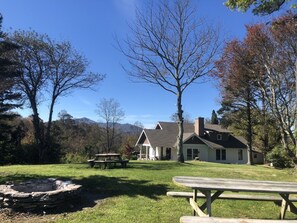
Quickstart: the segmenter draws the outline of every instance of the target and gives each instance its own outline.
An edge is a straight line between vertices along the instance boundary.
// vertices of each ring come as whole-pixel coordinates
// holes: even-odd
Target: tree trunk
[[[38,151],[39,159],[39,163],[44,163],[45,159],[45,151],[43,139],[42,129],[41,129],[39,116],[37,106],[34,99],[30,98],[31,105],[33,113],[33,117],[34,135],[35,141]]]
[[[183,117],[182,102],[181,104],[182,98],[182,92],[180,91],[178,91],[177,98],[177,109],[178,115],[177,113],[178,121],[178,130],[179,128],[177,139],[177,158],[178,162],[184,163],[183,144],[183,135],[184,131],[183,124]]]
[[[51,143],[52,145],[51,138],[51,134],[52,118],[54,106],[56,99],[56,98],[53,94],[52,99],[50,106],[49,116],[47,126],[46,139],[45,137],[46,147],[47,150],[51,148]]]
[[[110,126],[109,128],[109,122],[107,122],[106,125],[106,146],[107,144],[106,152],[109,153],[110,151],[110,128],[109,130]]]
[[[265,163],[265,158],[267,153],[269,149],[269,137],[268,132],[269,132],[268,128],[267,111],[266,101],[264,95],[262,95],[262,109],[263,125],[263,148],[264,148],[262,152],[263,152],[264,157],[264,161]]]
[[[297,109],[297,60],[295,63],[295,98],[296,102],[295,107],[295,112]],[[295,117],[295,138],[297,135],[297,131],[296,133],[297,129],[297,117]],[[295,157],[297,160],[297,142],[295,145]],[[296,116],[296,113],[295,114]]]
[[[251,105],[249,100],[247,103],[247,123],[248,121],[247,128],[247,137],[248,149],[247,147],[248,151],[248,158],[247,163],[248,165],[252,165],[253,164],[252,149],[252,126],[251,109]]]
[[[291,151],[290,151],[289,147],[288,136],[283,128],[281,131],[281,138],[283,145],[283,146],[285,150],[288,155],[288,156],[292,157]]]

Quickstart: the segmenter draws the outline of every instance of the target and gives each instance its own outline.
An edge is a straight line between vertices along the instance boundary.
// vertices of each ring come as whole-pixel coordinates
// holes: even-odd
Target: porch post
[[[148,160],[148,146],[146,146],[146,160]]]
[[[142,145],[140,145],[140,155],[139,160],[143,159],[142,158]]]

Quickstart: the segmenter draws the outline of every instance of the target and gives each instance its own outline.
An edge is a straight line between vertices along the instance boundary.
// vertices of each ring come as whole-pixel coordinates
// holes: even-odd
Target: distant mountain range
[[[142,130],[143,129],[139,127],[132,124],[126,123],[125,124],[117,123],[116,126],[116,128],[120,130],[120,132],[130,134],[140,134]],[[92,125],[98,125],[102,127],[105,127],[105,123],[97,122],[88,118],[84,117],[82,118],[74,118],[74,121],[78,123],[84,123]]]

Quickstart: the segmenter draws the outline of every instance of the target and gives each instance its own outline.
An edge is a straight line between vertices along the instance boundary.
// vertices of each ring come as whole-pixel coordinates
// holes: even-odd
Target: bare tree
[[[146,7],[147,10],[143,12],[137,9],[135,22],[131,27],[131,34],[125,42],[124,46],[120,46],[122,51],[128,59],[130,66],[124,68],[131,77],[153,84],[157,85],[176,96],[176,100],[179,132],[177,138],[177,156],[179,162],[184,162],[183,149],[183,124],[182,95],[189,85],[206,75],[213,69],[213,61],[219,47],[219,35],[218,30],[208,25],[202,20],[196,18],[197,13],[188,0],[176,0],[174,1],[163,1],[154,6],[153,4]]]
[[[30,103],[28,103],[32,110],[32,116],[33,120],[34,132],[35,143],[37,147],[39,154],[39,158],[42,163],[45,154],[44,147],[43,125],[39,116],[38,105],[42,96],[42,90],[47,80],[48,74],[48,59],[45,54],[44,49],[46,44],[44,40],[47,38],[46,35],[41,35],[37,33],[32,31],[28,32],[23,31],[19,31],[12,34],[9,38],[10,40],[20,46],[14,53],[12,56],[13,60],[18,63],[18,68],[21,74],[17,84],[20,91],[24,93],[25,99]]]
[[[8,37],[11,41],[19,45],[19,48],[13,56],[13,59],[20,65],[18,67],[22,74],[18,83],[20,89],[26,97],[33,112],[33,120],[35,139],[39,154],[39,162],[46,162],[48,150],[51,145],[50,141],[50,137],[53,109],[58,97],[71,93],[74,89],[83,88],[89,88],[103,79],[105,77],[99,74],[95,74],[87,72],[88,62],[83,56],[74,50],[69,42],[64,42],[58,43],[51,40],[47,35],[39,34],[33,31],[18,31]],[[38,107],[41,98],[46,99],[47,94],[44,93],[48,90],[50,97],[50,107],[46,134],[44,136],[43,125],[39,116]]]
[[[89,89],[96,84],[104,79],[104,75],[99,74],[86,71],[89,63],[85,57],[73,49],[73,48],[69,42],[64,42],[58,43],[48,39],[48,43],[46,53],[49,59],[49,67],[48,86],[51,97],[49,116],[47,126],[47,132],[46,139],[50,146],[50,142],[52,117],[54,106],[58,98],[58,97],[67,95],[76,89]]]
[[[194,122],[189,113],[185,112],[184,114],[183,112],[183,119],[184,123],[192,123]],[[170,119],[174,122],[178,122],[178,115],[177,113],[173,113],[170,117]]]
[[[120,104],[114,99],[109,99],[103,98],[97,106],[97,110],[96,111],[99,116],[105,121],[105,137],[104,141],[105,145],[105,150],[106,152],[110,152],[111,150],[115,149],[114,147],[117,136],[116,129],[116,124],[123,119],[124,115],[124,111],[120,108]]]

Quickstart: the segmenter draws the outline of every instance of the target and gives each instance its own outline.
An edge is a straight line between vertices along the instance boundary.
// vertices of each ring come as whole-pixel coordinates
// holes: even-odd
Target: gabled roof
[[[139,138],[136,145],[143,144],[145,141],[147,139],[152,147],[172,147],[176,146],[177,141],[178,129],[178,124],[175,122],[158,122],[155,129],[144,129]],[[194,123],[184,123],[184,129],[183,142],[187,141],[190,137],[196,137],[204,143],[211,148],[215,149],[232,148],[246,148],[246,142],[244,138],[231,135],[229,136],[229,140],[225,141],[216,141],[214,142],[209,139],[207,135],[200,137],[195,133],[194,128]],[[223,128],[220,125],[206,124],[204,126],[205,131],[214,131],[220,133],[232,133],[228,130]]]
[[[139,138],[136,144],[136,145],[145,143],[144,142],[146,138],[147,139],[152,147],[162,146],[165,147],[171,147],[175,144],[176,140],[177,134],[172,133],[172,132],[160,129],[144,129]]]
[[[239,139],[243,139],[244,138],[235,136],[231,135],[230,134],[228,140],[218,140],[214,142],[209,140],[207,135],[202,138],[200,136],[200,138],[205,144],[214,149],[234,148],[240,148],[244,149],[247,148],[246,143],[245,143]]]
[[[224,128],[220,125],[214,124],[205,124],[204,129],[206,130],[213,131],[221,133],[231,133],[231,131],[227,130],[229,129]]]

